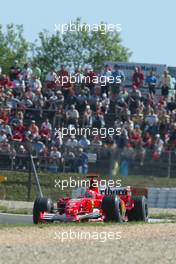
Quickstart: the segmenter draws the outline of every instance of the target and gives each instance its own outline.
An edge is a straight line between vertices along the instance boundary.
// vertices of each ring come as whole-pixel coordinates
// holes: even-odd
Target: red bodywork
[[[46,222],[53,221],[51,222],[60,221],[104,221],[104,213],[101,207],[102,201],[105,195],[117,195],[121,203],[122,207],[122,211],[123,221],[128,221],[127,212],[134,208],[134,202],[132,198],[132,193],[130,187],[122,188],[116,188],[108,190],[101,190],[97,187],[93,187],[91,184],[97,182],[99,178],[91,175],[90,179],[91,185],[86,189],[84,193],[79,196],[75,198],[68,197],[66,198],[58,198],[57,205],[53,213],[48,213],[46,212],[40,213],[40,222]]]

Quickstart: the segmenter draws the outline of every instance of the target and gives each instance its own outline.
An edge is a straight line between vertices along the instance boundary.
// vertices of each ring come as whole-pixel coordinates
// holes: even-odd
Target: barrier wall
[[[148,202],[149,208],[176,208],[176,188],[149,188],[148,191]]]

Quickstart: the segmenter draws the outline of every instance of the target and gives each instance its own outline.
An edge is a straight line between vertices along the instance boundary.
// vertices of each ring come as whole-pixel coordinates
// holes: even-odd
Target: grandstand
[[[176,105],[175,88],[172,77],[165,67],[159,78],[153,70],[144,74],[140,66],[134,67],[131,77],[131,84],[129,85],[130,78],[128,75],[128,86],[125,82],[126,78],[125,74],[118,64],[106,65],[101,72],[96,72],[89,68],[75,70],[74,77],[75,83],[71,79],[69,71],[62,64],[59,71],[51,70],[43,80],[41,69],[28,63],[20,66],[16,60],[9,70],[9,75],[5,75],[2,70],[0,77],[0,151],[1,160],[0,169],[30,170],[29,154],[33,154],[38,169],[53,172],[77,172],[84,173],[97,167],[101,167],[103,171],[113,166],[113,161],[118,161],[119,165],[125,160],[130,168],[129,173],[151,175],[151,167],[154,168],[153,174],[160,176],[174,176],[175,165],[176,135]],[[87,136],[83,135],[64,135],[60,134],[61,128],[66,128],[70,131],[76,128],[95,128],[99,131],[103,128],[121,129],[121,135],[107,135],[103,138],[100,134]],[[99,77],[103,77],[104,82],[95,82]],[[61,78],[65,82],[58,82]]]

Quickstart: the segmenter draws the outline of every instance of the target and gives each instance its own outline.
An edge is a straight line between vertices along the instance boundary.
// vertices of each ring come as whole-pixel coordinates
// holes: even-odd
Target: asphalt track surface
[[[26,215],[14,214],[0,213],[0,224],[30,224],[34,223],[32,221],[32,215]]]
[[[32,215],[13,214],[4,213],[0,213],[0,224],[31,224],[33,223],[32,216]],[[157,219],[149,218],[148,222],[151,223],[156,223],[169,222],[169,219]]]

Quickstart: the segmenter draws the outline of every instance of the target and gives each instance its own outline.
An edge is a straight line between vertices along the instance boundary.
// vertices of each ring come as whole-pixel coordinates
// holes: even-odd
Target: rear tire
[[[53,208],[53,203],[51,199],[44,197],[39,197],[41,198],[37,198],[34,203],[33,210],[33,222],[34,224],[38,224],[40,220],[40,212],[48,212],[48,213],[52,212]]]
[[[105,221],[122,222],[122,208],[121,203],[118,197],[116,196],[105,196],[102,201],[102,209],[105,216]]]
[[[134,208],[132,210],[128,211],[127,216],[128,214],[128,220],[131,221],[142,221],[147,222],[148,220],[148,205],[147,200],[145,196],[135,196],[131,198],[134,200]]]

